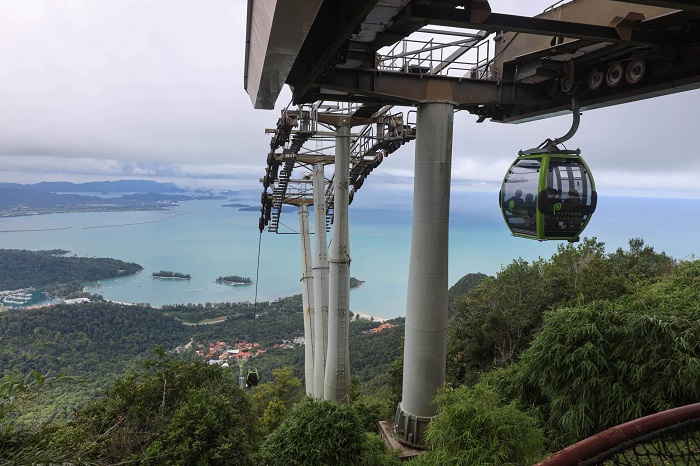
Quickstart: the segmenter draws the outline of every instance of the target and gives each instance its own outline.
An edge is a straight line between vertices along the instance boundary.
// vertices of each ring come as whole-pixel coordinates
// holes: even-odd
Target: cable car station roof
[[[492,11],[487,0],[304,0],[293,2],[281,0],[248,0],[245,86],[255,107],[272,109],[284,83],[292,88],[294,104],[312,103],[319,100],[364,103],[363,114],[371,115],[384,105],[412,105],[429,100],[449,101],[483,119],[510,122],[546,117],[570,110],[571,97],[577,97],[582,111],[700,87],[700,4],[691,0],[574,0],[531,18]]]

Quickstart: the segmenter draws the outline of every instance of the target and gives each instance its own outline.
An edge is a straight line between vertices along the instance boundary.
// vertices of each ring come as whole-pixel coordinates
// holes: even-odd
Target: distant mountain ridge
[[[87,192],[104,193],[102,192],[119,193],[183,193],[187,191],[173,183],[164,183],[148,180],[120,180],[118,181],[104,181],[80,183],[64,182],[42,182],[34,184],[24,184],[0,182],[0,188],[6,188],[21,189],[55,193],[60,192],[64,193]]]
[[[0,209],[5,209],[22,204],[46,207],[53,207],[90,202],[99,202],[103,200],[95,196],[83,196],[75,194],[57,194],[49,192],[44,192],[31,189],[22,189],[7,187],[0,185]]]

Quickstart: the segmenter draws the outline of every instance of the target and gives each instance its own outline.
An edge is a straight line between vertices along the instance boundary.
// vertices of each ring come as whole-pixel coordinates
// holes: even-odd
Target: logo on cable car
[[[560,202],[556,203],[555,203],[553,207],[553,215],[557,215],[555,214],[562,209],[562,203]]]

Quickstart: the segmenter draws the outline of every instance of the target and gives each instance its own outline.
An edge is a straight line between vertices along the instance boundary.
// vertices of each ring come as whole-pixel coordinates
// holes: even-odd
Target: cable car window
[[[538,190],[541,164],[541,159],[525,159],[519,161],[511,167],[504,181],[501,194],[501,204],[504,216],[511,230],[532,234],[536,234],[536,198]]]
[[[545,236],[576,237],[592,212],[591,207],[594,201],[591,191],[591,179],[584,166],[575,159],[556,159],[550,161],[547,176],[546,203],[542,204],[540,208],[545,216]]]
[[[572,159],[565,160],[555,159],[550,162],[548,177],[550,181],[553,177],[556,181],[549,185],[555,187],[564,195],[564,199],[577,196],[583,202],[590,206],[591,204],[591,189],[592,185],[591,178],[585,167],[578,160]]]

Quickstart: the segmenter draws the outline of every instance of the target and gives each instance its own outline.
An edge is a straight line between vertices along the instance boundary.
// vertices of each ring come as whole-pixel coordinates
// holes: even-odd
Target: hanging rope
[[[259,237],[255,287],[254,310],[251,346],[252,352],[249,365],[252,366],[252,363],[255,356],[255,329],[257,314],[258,285],[259,279],[260,260],[261,252],[261,245],[262,231],[261,229]],[[246,387],[250,388],[256,386],[259,381],[259,375],[257,371],[257,368],[251,367],[247,373],[245,381]]]
[[[255,337],[255,328],[257,313],[258,286],[259,278],[260,261],[261,251],[261,244],[262,232],[260,232],[259,239],[257,260],[256,277],[255,286],[254,309],[253,329],[252,334],[252,342],[253,357],[255,354],[255,349],[254,345]]]

